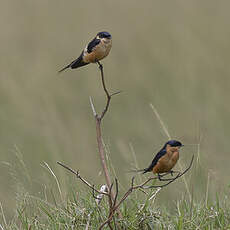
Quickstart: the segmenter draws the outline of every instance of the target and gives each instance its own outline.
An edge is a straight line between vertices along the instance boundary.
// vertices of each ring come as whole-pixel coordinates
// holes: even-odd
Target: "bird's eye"
[[[107,32],[101,32],[98,34],[100,38],[111,38],[111,35]]]

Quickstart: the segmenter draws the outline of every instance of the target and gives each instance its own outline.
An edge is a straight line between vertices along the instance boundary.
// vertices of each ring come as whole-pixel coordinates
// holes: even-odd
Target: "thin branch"
[[[112,96],[116,95],[122,92],[123,91],[118,91],[111,94],[109,93],[107,88],[106,87],[104,75],[103,66],[98,60],[97,65],[98,63],[99,67],[101,74],[101,78],[103,89],[106,95],[107,99],[105,107],[100,116],[97,117],[99,118],[97,119],[102,120],[108,110]]]
[[[115,185],[116,189],[114,201],[113,205],[115,206],[116,204],[117,199],[119,191],[118,181],[116,177],[115,180]]]
[[[94,185],[92,185],[87,181],[83,178],[81,177],[79,171],[76,172],[76,171],[67,166],[60,162],[57,162],[57,164],[61,165],[63,167],[68,170],[75,175],[76,175],[76,177],[80,179],[80,180],[94,191],[95,191],[100,194],[107,195],[108,197],[108,193],[102,192],[96,189],[95,189]]]
[[[100,119],[96,118],[96,133],[98,148],[101,161],[102,166],[106,181],[106,183],[109,189],[111,186],[111,180],[107,166],[105,158],[105,153],[103,145],[102,140],[101,130]]]
[[[109,205],[110,209],[111,210],[113,206],[114,195],[112,189],[114,184],[112,183],[109,189],[108,196]]]
[[[122,93],[124,91],[119,91],[115,92],[109,95],[111,96],[111,97],[118,94]]]
[[[110,222],[109,221],[108,225],[110,229],[110,230],[114,230],[113,229]]]
[[[100,116],[99,118],[101,121],[108,110],[111,98],[111,96],[108,91],[105,84],[104,73],[103,69],[103,65],[98,61],[97,63],[98,63],[101,74],[102,85],[107,98],[106,106],[105,106],[104,110],[103,110],[101,115]]]
[[[110,105],[111,97],[120,93],[120,92],[121,91],[110,94],[106,86],[105,82],[103,66],[99,61],[97,63],[99,66],[100,71],[101,75],[101,79],[104,92],[105,92],[106,96],[107,99],[106,104],[101,114],[102,115],[97,114],[93,102],[92,98],[90,96],[90,102],[94,117],[95,117],[96,125],[96,133],[98,148],[102,166],[106,182],[107,186],[109,189],[108,198],[109,200],[110,210],[114,204],[115,196],[112,190],[112,185],[111,180],[107,166],[105,158],[105,152],[102,140],[101,127],[101,122],[108,110]],[[120,212],[118,211],[119,218],[122,218],[122,216]]]
[[[100,196],[98,195],[103,196],[102,194],[98,194],[96,197],[95,192],[95,185],[93,185],[92,194],[93,198],[96,200],[96,204],[97,202],[98,204],[101,199],[102,198],[97,196]]]

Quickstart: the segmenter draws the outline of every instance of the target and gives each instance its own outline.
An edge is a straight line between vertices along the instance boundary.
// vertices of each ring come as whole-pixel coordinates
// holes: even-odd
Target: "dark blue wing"
[[[149,172],[153,170],[154,167],[157,163],[160,158],[166,154],[166,149],[161,149],[156,155],[153,160],[151,164],[148,168],[144,169],[144,172],[143,173]]]
[[[75,60],[73,61],[68,65],[64,67],[64,68],[59,71],[58,72],[60,73],[65,70],[69,68],[70,68],[74,69],[88,64],[90,63],[87,63],[83,62],[83,51],[80,56]]]
[[[90,63],[87,63],[83,62],[83,51],[80,56],[70,64],[70,67],[73,69],[83,66],[88,64]]]
[[[99,44],[100,43],[100,39],[98,39],[94,38],[88,45],[87,48],[87,52],[90,53],[92,52],[93,48]]]

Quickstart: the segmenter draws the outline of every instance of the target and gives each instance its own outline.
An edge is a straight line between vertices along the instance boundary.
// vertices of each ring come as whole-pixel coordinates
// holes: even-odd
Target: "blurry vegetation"
[[[57,71],[76,57],[87,43],[98,31],[107,30],[113,35],[113,47],[109,56],[103,60],[107,84],[111,91],[121,90],[124,92],[113,99],[112,105],[103,125],[103,132],[109,160],[112,164],[111,170],[117,174],[123,187],[130,179],[131,175],[126,173],[134,164],[133,150],[140,168],[145,167],[167,138],[149,105],[151,102],[157,108],[172,137],[180,140],[187,145],[181,152],[181,165],[186,165],[192,154],[196,154],[196,163],[187,178],[190,192],[196,201],[192,210],[201,217],[208,218],[214,215],[213,229],[228,225],[230,220],[226,216],[228,202],[222,195],[216,199],[215,193],[224,194],[223,190],[229,185],[229,143],[230,129],[228,100],[230,96],[229,87],[230,61],[229,42],[230,32],[229,21],[230,17],[229,12],[230,2],[209,0],[201,1],[151,1],[114,1],[102,0],[94,2],[88,1],[44,1],[32,2],[28,0],[14,1],[2,0],[0,9],[1,43],[0,125],[0,148],[1,154],[0,181],[1,187],[0,200],[7,222],[17,215],[21,218],[20,223],[28,224],[22,208],[31,201],[31,209],[38,207],[33,203],[40,202],[39,210],[29,211],[32,216],[28,221],[32,224],[44,223],[51,211],[54,221],[67,215],[66,207],[72,206],[81,201],[86,210],[76,218],[88,215],[87,202],[91,208],[95,204],[84,196],[79,195],[79,199],[75,202],[69,193],[81,193],[82,186],[56,165],[56,161],[61,161],[80,171],[95,184],[102,184],[105,178],[101,175],[95,135],[95,125],[89,102],[89,96],[94,96],[97,110],[104,106],[104,94],[102,90],[96,65],[91,65],[57,75]],[[190,204],[185,184],[182,179],[159,193],[151,212],[167,210],[164,214],[156,216],[167,223],[187,223],[188,218],[193,218],[193,212],[183,213]],[[48,171],[41,167],[42,162],[46,162],[51,166],[60,182],[64,200],[55,201],[59,195],[57,186]],[[71,222],[74,217],[72,209],[62,223]],[[96,219],[99,214],[95,212],[91,217]],[[171,213],[174,217],[169,219],[167,213]],[[135,212],[131,205],[126,208]],[[36,223],[36,216],[41,219]],[[153,215],[146,211],[147,216]],[[60,212],[55,213],[56,207]],[[210,201],[207,206],[205,200]],[[49,202],[46,206],[44,200]]]
[[[79,188],[80,181],[75,179],[75,183],[70,183],[68,189],[68,193],[62,193],[67,188],[59,185],[59,179],[47,163],[42,164],[47,169],[47,183],[43,183],[43,187],[38,195],[34,196],[27,192],[22,182],[14,175],[15,181],[18,181],[18,187],[20,188],[17,193],[17,206],[15,210],[15,215],[8,223],[1,205],[0,225],[1,229],[68,229],[98,229],[101,225],[108,217],[108,204],[104,196],[99,206],[96,203],[91,191],[86,187]],[[112,222],[112,227],[119,226],[123,229],[137,230],[162,229],[176,229],[180,230],[187,229],[230,229],[230,213],[229,192],[218,194],[216,193],[215,199],[208,200],[209,186],[209,181],[206,186],[206,193],[197,199],[193,196],[195,191],[191,190],[191,200],[182,195],[177,201],[172,201],[171,209],[164,205],[156,204],[160,194],[163,190],[156,189],[151,189],[143,191],[139,190],[134,191],[120,207],[120,210],[123,216],[121,220],[115,218]],[[19,170],[21,173],[23,170],[26,177],[26,172],[23,160],[19,159],[17,167],[11,165],[11,171]],[[108,226],[104,228],[108,230]],[[166,189],[171,189],[167,186]]]

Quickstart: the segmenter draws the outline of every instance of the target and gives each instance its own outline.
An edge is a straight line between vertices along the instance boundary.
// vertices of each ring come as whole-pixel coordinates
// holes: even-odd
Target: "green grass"
[[[24,187],[29,182],[25,181],[20,181],[21,176],[17,171],[23,174],[25,178],[29,178],[27,168],[20,154],[16,153],[18,165],[7,164],[13,175],[12,176],[17,183],[17,208],[13,211],[14,217],[9,221],[7,221],[4,214],[4,209],[1,205],[0,220],[2,229],[16,230],[17,229],[74,229],[98,229],[107,218],[109,210],[106,196],[103,198],[101,204],[97,205],[90,189],[80,186],[80,182],[71,175],[65,177],[68,183],[68,188],[64,187],[65,185],[60,183],[59,179],[51,168],[47,163],[43,163],[44,168],[40,171],[46,171],[50,176],[47,182],[41,185],[40,189],[35,196]],[[112,227],[118,226],[122,229],[138,230],[161,229],[175,229],[179,230],[190,229],[199,229],[203,230],[230,229],[230,207],[229,192],[223,192],[220,194],[216,194],[215,198],[209,199],[209,182],[207,180],[206,193],[196,199],[194,195],[194,190],[190,190],[189,193],[183,193],[182,197],[178,192],[178,199],[172,202],[170,206],[157,202],[161,193],[167,190],[171,190],[173,184],[177,184],[181,178],[163,189],[157,190],[153,189],[144,191],[138,190],[134,191],[120,207],[123,218],[119,219],[115,216],[112,223]],[[118,200],[126,190],[124,186],[120,186]],[[136,184],[145,179],[138,176]],[[33,187],[34,183],[32,179],[31,186]],[[108,229],[107,225],[104,229]]]
[[[118,225],[124,229],[163,229],[175,229],[179,230],[186,229],[199,229],[203,230],[216,229],[230,229],[230,203],[227,194],[221,199],[217,196],[215,201],[209,202],[206,205],[205,201],[193,201],[191,202],[185,199],[181,199],[176,203],[171,211],[167,211],[167,206],[162,206],[156,205],[154,201],[149,201],[149,195],[141,199],[134,198],[136,194],[133,194],[120,208],[123,218],[119,220],[115,218],[116,225]],[[96,229],[100,226],[102,222],[106,220],[108,210],[107,203],[104,199],[98,207],[90,193],[77,192],[75,191],[61,203],[56,201],[51,203],[41,198],[31,196],[28,194],[24,194],[17,206],[17,210],[14,218],[10,223],[5,225],[3,221],[2,227],[5,229],[86,229],[87,224],[90,229]],[[140,196],[144,196],[142,192]]]

